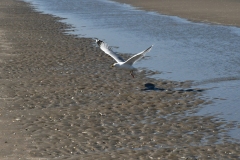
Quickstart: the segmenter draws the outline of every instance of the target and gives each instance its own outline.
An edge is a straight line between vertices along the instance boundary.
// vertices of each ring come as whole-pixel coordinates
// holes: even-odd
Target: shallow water
[[[157,13],[144,11],[126,4],[122,4],[105,0],[73,0],[69,1],[63,0],[24,0],[30,2],[39,10],[47,13],[66,18],[64,22],[71,24],[75,27],[72,33],[83,37],[87,37],[103,39],[111,45],[116,47],[116,51],[122,53],[136,53],[145,49],[154,43],[154,47],[145,59],[136,64],[137,67],[161,72],[152,78],[180,81],[192,80],[195,88],[204,88],[208,89],[204,95],[204,99],[214,102],[202,108],[196,115],[202,115],[206,114],[215,115],[230,121],[237,121],[239,125],[240,107],[240,95],[239,91],[240,85],[240,28],[234,27],[191,22],[177,17],[161,15]],[[235,137],[240,137],[238,131],[234,130],[230,133]]]

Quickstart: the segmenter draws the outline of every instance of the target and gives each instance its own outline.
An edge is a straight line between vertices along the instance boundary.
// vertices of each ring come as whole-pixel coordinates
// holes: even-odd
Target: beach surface
[[[204,91],[198,88],[190,90],[191,82],[182,82],[166,81],[147,78],[146,75],[155,74],[151,71],[144,71],[136,74],[134,80],[127,72],[110,69],[110,65],[113,63],[112,59],[104,54],[96,45],[94,40],[66,34],[67,30],[72,29],[69,25],[59,22],[61,18],[37,12],[26,3],[14,0],[1,0],[0,5],[0,89],[0,133],[0,159],[72,159],[185,159],[240,159],[240,149],[239,142],[228,136],[226,131],[234,125],[211,116],[192,116],[193,112],[207,102],[199,97]]]
[[[240,27],[240,17],[239,19],[240,11],[240,1],[236,0],[147,0],[149,1],[141,0],[114,0],[118,2],[130,4],[136,7],[146,10],[160,12],[158,13],[169,15],[176,16],[188,19],[192,21],[193,21],[218,24],[236,26]]]

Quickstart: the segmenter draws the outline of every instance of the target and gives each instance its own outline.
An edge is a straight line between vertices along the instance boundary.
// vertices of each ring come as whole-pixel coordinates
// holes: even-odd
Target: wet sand
[[[116,1],[133,5],[134,6],[139,7],[145,10],[156,11],[162,14],[171,15],[180,17],[188,19],[192,21],[211,23],[218,24],[236,26],[240,27],[240,17],[239,19],[240,11],[240,1],[234,0],[148,0],[147,2],[144,0],[114,0]]]
[[[154,73],[150,71],[138,73],[134,79],[127,72],[114,70],[109,67],[113,62],[111,58],[106,56],[95,44],[94,40],[85,38],[79,38],[73,35],[68,35],[64,33],[70,26],[59,22],[60,18],[35,12],[26,3],[13,0],[1,0],[0,5],[0,71],[1,103],[0,114],[0,159],[94,159],[238,159],[240,155],[240,150],[239,142],[227,136],[226,132],[233,124],[227,123],[213,117],[206,117],[185,115],[186,112],[192,113],[206,102],[199,98],[202,93],[201,89],[187,90],[190,86],[191,82],[176,82],[150,79],[145,76]],[[155,90],[148,90],[144,87],[147,82],[155,85]]]

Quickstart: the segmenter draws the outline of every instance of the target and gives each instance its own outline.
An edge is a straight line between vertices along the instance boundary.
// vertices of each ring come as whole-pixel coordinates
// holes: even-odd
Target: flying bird
[[[146,53],[150,51],[153,46],[153,45],[148,48],[145,50],[141,52],[134,55],[127,60],[126,61],[116,53],[112,51],[112,49],[108,46],[109,45],[101,40],[97,39],[96,38],[96,43],[97,43],[101,50],[113,58],[116,62],[110,67],[115,67],[121,69],[127,70],[130,71],[130,75],[134,78],[134,71],[138,70],[132,66],[134,63],[144,57]]]

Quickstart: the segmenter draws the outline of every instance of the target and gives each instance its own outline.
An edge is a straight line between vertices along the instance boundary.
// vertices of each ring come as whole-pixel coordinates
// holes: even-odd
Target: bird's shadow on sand
[[[140,90],[143,91],[170,91],[170,90],[170,89],[161,88],[155,87],[155,85],[151,83],[147,83],[143,86],[145,86],[145,88]],[[185,92],[202,92],[205,90],[201,89],[173,89],[175,90],[171,90],[172,91]]]
[[[150,83],[147,83],[143,86],[145,86],[145,88],[140,90],[144,91],[164,91],[167,89],[161,88],[156,88],[154,84]]]

